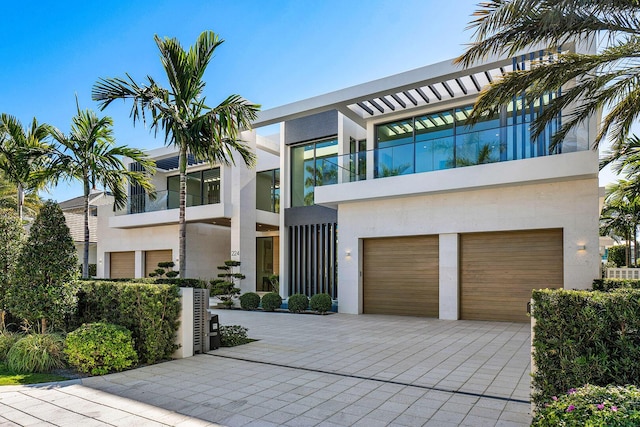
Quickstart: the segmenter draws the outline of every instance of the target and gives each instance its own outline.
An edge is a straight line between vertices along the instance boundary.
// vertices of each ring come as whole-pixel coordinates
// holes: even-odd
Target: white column
[[[235,165],[231,169],[231,199],[232,207],[231,230],[231,248],[230,259],[241,261],[240,272],[247,277],[239,284],[243,293],[251,291],[255,292],[256,275],[256,168],[247,168],[240,156],[235,154]],[[256,138],[255,131],[246,131],[241,133],[240,139],[248,146],[252,152],[256,153]]]
[[[194,303],[194,288],[180,288],[181,308],[180,321],[175,342],[179,346],[172,356],[174,358],[184,358],[193,356],[194,345],[193,340],[194,325],[193,321]]]
[[[279,276],[280,294],[283,299],[288,298],[289,280],[288,270],[289,258],[289,236],[288,229],[285,225],[284,217],[284,213],[286,209],[291,207],[291,201],[290,162],[289,150],[285,143],[284,134],[285,136],[285,122],[280,124],[280,200],[279,233],[280,239]]]
[[[439,234],[439,318],[449,320],[458,320],[459,316],[459,236],[455,233],[449,234]]]
[[[135,265],[134,270],[134,277],[137,278],[142,278],[146,275],[144,273],[145,262],[144,251],[138,250],[135,251],[134,260]]]

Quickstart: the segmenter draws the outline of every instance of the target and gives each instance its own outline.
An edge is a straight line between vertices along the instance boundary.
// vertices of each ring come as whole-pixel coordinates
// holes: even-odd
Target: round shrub
[[[131,331],[121,326],[107,323],[92,323],[84,325],[67,335],[64,351],[68,358],[69,364],[75,367],[78,371],[95,375],[101,375],[111,372],[121,371],[135,365],[138,360],[133,341]]]
[[[219,330],[220,334],[221,342],[221,346],[226,347],[231,347],[244,344],[251,341],[247,337],[248,329],[239,325],[233,325],[225,326],[221,325]]]
[[[19,373],[44,373],[49,372],[54,369],[65,367],[63,350],[64,342],[63,338],[56,334],[31,334],[20,339],[12,346],[7,355],[7,363],[10,370]]]
[[[294,313],[299,313],[306,310],[309,306],[309,300],[307,296],[302,294],[293,294],[288,299],[288,310]]]
[[[239,297],[241,308],[245,310],[253,310],[257,309],[260,303],[260,297],[257,293],[251,292],[243,294]]]
[[[282,304],[282,299],[279,294],[274,292],[266,293],[262,298],[261,302],[263,310],[268,311],[274,311],[280,308]]]
[[[311,297],[310,302],[310,306],[311,310],[321,313],[325,313],[331,310],[332,304],[332,300],[330,295],[325,293],[319,293],[321,294],[316,294]]]
[[[2,331],[4,332],[0,332],[0,361],[5,361],[8,353],[12,346],[20,339],[22,335],[6,331]]]
[[[640,391],[634,386],[613,386],[603,387],[587,385],[576,389],[571,389],[565,394],[558,396],[554,396],[543,407],[536,411],[532,426],[540,427],[571,426],[605,426],[609,427],[616,426],[635,426],[640,425]]]

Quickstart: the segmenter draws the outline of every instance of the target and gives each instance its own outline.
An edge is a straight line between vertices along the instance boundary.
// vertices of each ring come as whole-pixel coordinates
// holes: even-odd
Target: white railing
[[[606,279],[640,279],[640,268],[606,268]]]

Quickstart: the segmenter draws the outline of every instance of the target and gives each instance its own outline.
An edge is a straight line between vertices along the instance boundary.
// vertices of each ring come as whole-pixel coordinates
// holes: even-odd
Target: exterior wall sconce
[[[349,249],[345,250],[345,255],[346,257],[350,257],[351,255],[351,251],[352,250]]]
[[[578,245],[577,248],[578,251],[582,251],[586,250],[586,245]]]

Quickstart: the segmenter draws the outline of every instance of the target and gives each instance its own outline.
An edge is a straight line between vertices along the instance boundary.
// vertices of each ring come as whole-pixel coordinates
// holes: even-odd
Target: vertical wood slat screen
[[[144,189],[139,184],[135,184],[131,183],[129,186],[129,196],[128,209],[130,214],[139,213],[145,213],[146,193]],[[137,162],[129,164],[129,170],[139,172],[144,170],[141,164]]]
[[[337,298],[337,270],[336,265],[337,223],[325,223],[321,224],[289,226],[289,295],[300,293],[310,296],[320,293],[328,293],[333,298]]]

